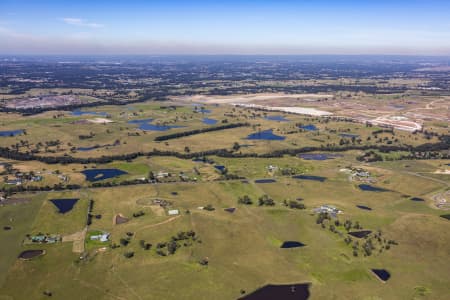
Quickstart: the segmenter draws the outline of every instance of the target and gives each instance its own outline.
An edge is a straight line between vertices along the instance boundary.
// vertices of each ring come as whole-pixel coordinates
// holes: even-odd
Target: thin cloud
[[[97,28],[101,28],[105,26],[103,24],[87,22],[86,20],[79,18],[62,18],[61,20],[66,23],[66,24],[71,25],[82,27]]]

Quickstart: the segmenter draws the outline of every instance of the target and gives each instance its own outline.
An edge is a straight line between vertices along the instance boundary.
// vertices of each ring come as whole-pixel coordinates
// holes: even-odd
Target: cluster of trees
[[[358,221],[345,220],[342,224],[337,218],[333,223],[329,214],[324,212],[318,214],[316,219],[316,223],[321,225],[322,228],[327,228],[326,222],[328,225],[328,229],[332,232],[344,238],[344,242],[352,247],[353,256],[357,257],[361,250],[364,256],[368,256],[372,255],[373,251],[377,249],[376,241],[378,244],[378,250],[380,254],[384,250],[389,250],[392,245],[397,245],[397,242],[393,240],[388,240],[382,237],[382,233],[380,229],[375,233],[365,235],[361,245],[360,245],[359,241],[353,241],[352,237],[343,233],[338,230],[339,227],[344,227],[347,233],[352,229],[359,230],[363,228]]]
[[[298,168],[294,167],[284,167],[280,169],[281,175],[286,176],[296,175],[297,174],[301,172]]]
[[[376,130],[371,132],[371,134],[376,136],[377,135],[383,133],[388,133],[394,135],[395,135],[395,133],[393,128],[388,128],[390,129],[382,129]]]
[[[50,164],[69,164],[73,163],[86,164],[96,163],[101,164],[108,163],[116,160],[125,161],[129,161],[142,156],[171,156],[183,159],[189,159],[213,155],[221,157],[237,158],[250,157],[257,157],[266,158],[281,157],[284,155],[289,155],[293,156],[298,154],[319,151],[324,151],[341,152],[351,150],[362,150],[364,151],[377,150],[382,153],[401,151],[410,153],[401,157],[405,159],[433,159],[437,158],[444,159],[450,158],[450,153],[447,152],[450,146],[450,135],[441,135],[438,143],[428,143],[416,146],[402,145],[353,145],[335,146],[305,147],[293,149],[284,149],[262,154],[237,152],[227,149],[217,149],[193,153],[182,153],[174,151],[163,151],[155,149],[148,152],[142,152],[87,158],[72,157],[68,155],[58,156],[41,156],[26,152],[22,152],[6,147],[0,147],[0,157],[22,161],[27,161],[34,160]]]
[[[324,212],[319,212],[321,213],[317,214],[316,220],[316,224],[321,224],[323,228],[325,228],[324,221],[327,220],[331,220],[331,218],[328,213]]]
[[[286,207],[288,207],[292,209],[306,209],[306,206],[302,203],[298,202],[300,201],[296,201],[290,200],[291,201],[284,200],[283,203]]]
[[[121,246],[125,247],[128,246],[131,240],[131,238],[134,234],[131,232],[127,232],[127,236],[125,238],[121,238],[120,241],[120,245],[118,245],[114,243],[111,246],[112,250]],[[145,240],[140,240],[139,243],[140,247],[145,250],[150,250],[153,244],[145,242]],[[134,251],[125,251],[123,255],[127,258],[131,258],[134,257]]]
[[[362,155],[361,155],[356,158],[358,161],[373,162],[378,161],[382,161],[383,159],[382,155],[379,154],[372,150],[368,151],[367,151]]]
[[[163,256],[172,255],[182,246],[186,247],[191,246],[194,241],[201,243],[201,241],[193,230],[188,231],[180,231],[175,235],[171,237],[170,241],[166,242],[161,242],[156,245],[156,254]]]
[[[364,256],[371,256],[372,254],[377,248],[375,243],[378,242],[378,253],[382,253],[384,249],[385,251],[390,249],[392,245],[397,245],[399,244],[395,241],[390,239],[388,240],[384,238],[381,237],[382,234],[380,230],[373,236],[367,237],[364,241],[361,246],[361,250]],[[356,256],[358,255],[358,244],[354,244],[353,247],[353,255]]]
[[[258,198],[258,205],[261,206],[273,206],[275,205],[275,201],[266,194]]]
[[[271,197],[266,194],[258,198],[258,205],[261,206],[274,206],[275,202]],[[302,203],[298,201],[290,201],[284,200],[283,203],[286,207],[288,207],[292,209],[304,209],[307,207]],[[238,204],[248,205],[252,205],[253,201],[248,195],[244,195],[244,196],[238,198]]]
[[[238,198],[238,204],[250,205],[254,203],[253,202],[251,198],[247,195],[245,195],[243,196]]]
[[[372,243],[372,239],[366,239],[363,244],[361,248],[362,248],[364,256],[369,256],[373,253],[371,252],[376,249],[374,244]]]
[[[5,162],[3,163],[2,164],[4,170],[1,173],[0,171],[0,175],[5,175],[12,174],[18,170],[14,169],[13,165],[10,163]]]
[[[172,255],[182,246],[186,247],[191,246],[193,242],[201,243],[201,241],[193,230],[187,231],[179,231],[176,235],[172,236],[170,240],[166,242],[161,242],[156,244],[155,248],[156,254],[163,256]],[[119,240],[120,245],[112,244],[111,248],[126,247],[131,243],[131,239],[135,234],[131,232],[127,232],[125,237]],[[152,249],[153,244],[149,243],[144,240],[139,240],[139,245],[142,249],[147,251]],[[126,251],[123,255],[127,258],[132,258],[136,254],[132,251]]]
[[[358,230],[363,228],[362,227],[359,223],[360,222],[356,221],[354,223],[350,220],[346,220],[343,225],[346,231],[348,232],[353,228]],[[339,222],[338,220],[337,222]]]

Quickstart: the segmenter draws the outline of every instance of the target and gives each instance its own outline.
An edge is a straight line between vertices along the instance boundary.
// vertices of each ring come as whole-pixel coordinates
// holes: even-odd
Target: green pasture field
[[[19,150],[25,152],[35,148],[37,143],[48,141],[61,141],[59,147],[41,147],[39,154],[52,156],[65,154],[80,157],[99,157],[103,155],[120,154],[142,151],[162,150],[184,152],[187,145],[191,153],[222,148],[231,149],[236,142],[243,146],[238,151],[245,153],[265,153],[277,150],[339,143],[342,138],[339,134],[350,133],[360,135],[361,145],[374,144],[377,139],[387,139],[393,141],[393,145],[417,145],[429,142],[437,142],[437,137],[427,141],[422,135],[414,135],[406,132],[396,131],[395,136],[385,133],[380,133],[376,137],[370,133],[380,128],[374,127],[369,128],[362,124],[330,121],[326,122],[322,119],[289,114],[284,114],[289,122],[266,120],[263,116],[272,115],[282,115],[284,113],[254,111],[242,108],[232,108],[228,106],[205,106],[206,109],[211,110],[212,114],[194,113],[194,107],[189,105],[179,107],[175,110],[160,107],[171,105],[164,102],[150,102],[127,106],[104,106],[87,110],[108,113],[113,123],[97,124],[79,121],[102,117],[93,115],[72,116],[70,112],[48,112],[24,118],[14,114],[1,114],[0,130],[19,129],[26,129],[27,134],[14,137],[0,137],[0,146],[11,146],[26,140],[30,146],[21,146]],[[209,127],[211,126],[202,123],[202,118],[212,118],[218,121],[217,125],[221,125],[223,120],[229,123],[248,122],[252,126],[210,132],[171,140],[164,142],[155,142],[154,138],[161,135]],[[184,126],[166,131],[141,131],[136,124],[129,124],[127,121],[154,118],[153,124],[160,124]],[[249,134],[272,128],[274,134],[285,136],[285,141],[246,140]],[[316,131],[299,131],[297,124],[313,124],[320,130]],[[103,146],[90,151],[71,151],[72,148],[97,146]],[[79,135],[89,135],[93,133],[94,137],[80,140]],[[121,143],[116,146],[111,146],[117,141]],[[350,137],[343,140],[351,141]]]
[[[30,203],[0,205],[0,299],[45,299],[44,291],[52,291],[52,299],[236,299],[266,284],[311,283],[311,299],[446,299],[450,293],[449,265],[450,253],[449,221],[439,216],[447,212],[436,208],[433,196],[447,190],[450,183],[448,160],[395,160],[407,152],[380,153],[386,160],[373,163],[360,162],[356,158],[365,153],[357,150],[343,152],[332,160],[315,161],[293,156],[273,158],[228,158],[211,155],[212,164],[166,156],[141,156],[129,161],[115,161],[104,164],[47,164],[36,161],[16,161],[1,158],[1,162],[9,162],[19,172],[32,172],[44,176],[41,182],[27,182],[25,186],[81,185],[81,189],[6,195],[12,198],[28,198]],[[22,152],[33,151],[38,143],[43,144],[38,155],[51,156],[97,157],[158,150],[185,152],[198,152],[215,149],[232,149],[235,143],[240,144],[237,152],[261,154],[279,150],[340,143],[342,133],[358,134],[361,139],[360,145],[383,145],[376,139],[391,140],[393,145],[415,145],[438,142],[437,136],[427,140],[422,134],[413,134],[396,130],[394,136],[389,133],[372,134],[379,127],[367,127],[363,124],[272,112],[268,113],[223,105],[205,105],[211,114],[193,112],[194,106],[186,105],[171,109],[172,102],[145,102],[124,106],[101,106],[85,110],[107,113],[112,123],[98,124],[85,122],[101,116],[93,115],[73,116],[70,112],[56,111],[25,117],[15,114],[0,113],[0,130],[26,129],[26,134],[14,137],[0,137],[0,146],[14,148]],[[358,221],[364,230],[381,231],[384,238],[399,243],[381,252],[377,249],[371,256],[364,256],[361,249],[354,257],[352,247],[344,242],[345,231],[342,225],[335,225],[343,236],[329,230],[334,221],[326,221],[325,229],[318,224],[313,209],[326,204],[335,206],[343,212],[338,215],[338,221]],[[93,168],[117,168],[128,173],[118,177],[101,181],[115,183],[149,177],[150,173],[169,172],[177,179],[183,173],[191,182],[164,183],[92,188],[81,171]],[[202,122],[203,117],[218,120],[218,125],[248,121],[250,126],[210,132],[159,142],[153,141],[157,136],[210,127]],[[87,233],[83,253],[77,253],[72,241],[50,244],[23,245],[26,234],[61,234],[65,240],[83,235],[85,229]],[[157,244],[169,241],[180,232],[194,230],[197,238],[179,241],[179,247],[173,255],[162,256],[157,253]],[[365,180],[351,177],[348,170],[359,168],[369,171],[373,185],[387,190],[382,192],[362,191],[359,187]],[[166,131],[143,131],[127,121],[154,118],[153,124],[184,126]],[[268,129],[287,138],[282,141],[246,140],[248,134]],[[71,211],[61,215],[49,199],[74,198],[80,199]],[[43,249],[47,254],[28,261],[18,259],[19,252],[28,249]],[[385,268],[392,274],[390,280],[383,283],[370,272],[371,268]],[[326,177],[324,182],[293,178],[282,171],[288,169],[291,173]],[[91,241],[89,237],[100,232],[110,232],[110,242]],[[228,174],[246,179],[228,180],[215,169],[215,165],[225,165]],[[275,201],[274,207],[258,206],[258,198],[266,194]],[[448,125],[436,123],[425,123],[425,128],[438,128],[439,133],[448,135]],[[279,248],[284,241],[300,241],[305,247],[290,249]],[[297,124],[314,124],[319,131],[299,131]],[[92,224],[87,227],[88,200],[93,200]],[[307,209],[292,209],[285,206],[290,201],[302,202]],[[6,179],[12,179],[12,174],[2,174],[0,188],[7,190]],[[289,122],[265,120],[266,115],[285,117]],[[252,199],[252,205],[239,204],[238,199],[246,195]],[[71,151],[73,147],[89,147],[102,146],[90,151]],[[163,208],[155,205],[154,200],[165,200],[170,206]],[[256,183],[255,179],[273,178],[275,183]],[[378,96],[380,101],[391,100],[402,95]],[[127,223],[115,224],[118,214],[128,219]],[[45,146],[45,142],[59,140],[59,146]],[[179,210],[180,215],[168,216],[168,210]],[[143,250],[142,243],[152,243],[151,249]],[[423,202],[410,201],[411,196],[423,198]],[[359,95],[360,101],[369,101],[370,96]],[[368,206],[373,210],[363,210],[356,205]],[[81,135],[92,135],[92,139],[80,139]],[[199,208],[211,205],[213,212]],[[124,253],[134,253],[132,258],[125,258]],[[207,267],[198,263],[207,258]],[[237,208],[233,214],[224,208]],[[29,93],[39,94],[45,91],[34,90]]]
[[[51,291],[54,298],[77,299],[237,299],[242,289],[248,293],[267,283],[312,282],[311,299],[445,299],[449,292],[448,267],[450,239],[447,233],[448,221],[438,216],[443,212],[429,206],[427,202],[413,202],[403,195],[422,196],[443,188],[444,184],[402,172],[397,165],[390,162],[373,164],[361,164],[352,159],[352,152],[340,158],[319,162],[290,157],[275,159],[252,159],[248,160],[213,158],[218,163],[226,165],[230,172],[244,174],[249,177],[248,184],[238,180],[214,182],[163,184],[91,189],[68,192],[49,192],[36,195],[31,203],[21,205],[22,216],[15,221],[24,229],[2,233],[2,243],[7,242],[12,245],[8,249],[10,258],[1,265],[6,274],[3,285],[0,289],[0,299],[41,299],[45,290]],[[348,220],[359,221],[363,228],[374,231],[381,230],[385,238],[395,240],[398,244],[385,251],[366,257],[361,255],[354,257],[350,246],[344,243],[342,238],[317,224],[312,209],[324,204],[334,205],[344,212],[337,217],[342,221]],[[104,244],[87,242],[86,257],[80,261],[80,255],[72,252],[71,242],[48,245],[22,246],[21,242],[25,233],[45,232],[65,235],[80,231],[86,226],[87,199],[94,199],[93,215],[101,215],[101,219],[93,219],[89,232],[102,231],[111,233],[111,244],[119,244],[129,231],[133,233],[128,245],[112,249],[107,242],[105,251],[98,251]],[[268,177],[266,168],[268,164],[296,166],[302,173],[327,177],[324,182],[294,179],[287,176],[273,175],[277,183],[257,184],[253,179]],[[364,192],[339,169],[350,166],[367,168],[377,181],[374,185],[391,190],[386,192]],[[155,248],[158,243],[167,241],[179,232],[193,229],[200,240],[179,248],[174,255],[158,256]],[[192,167],[194,162],[160,157],[149,159],[149,165],[183,169]],[[81,198],[72,211],[61,216],[48,199],[61,198]],[[179,209],[180,216],[159,215],[149,204],[152,199],[163,199],[172,203],[167,209]],[[46,255],[30,261],[14,260],[20,251],[32,247],[46,250]],[[370,273],[371,268],[386,268],[391,274],[391,279],[383,284]],[[283,207],[283,200],[292,200],[303,197],[306,210],[295,210]],[[265,193],[276,201],[275,207],[259,207],[256,200]],[[280,249],[281,242],[288,240],[301,241],[306,247],[291,249]],[[410,161],[412,170],[420,171],[446,161],[427,163]],[[249,196],[255,203],[249,206],[238,204],[237,198],[245,195]],[[130,219],[127,223],[116,225],[113,218],[119,214]],[[150,250],[141,249],[140,239],[153,245]],[[142,160],[132,163],[139,172],[144,171]],[[198,208],[210,204],[214,207],[215,211],[205,211]],[[6,206],[0,208],[2,214],[18,207]],[[199,261],[207,257],[209,262],[208,266],[200,266]],[[134,251],[134,258],[125,258],[123,253]],[[371,211],[361,210],[356,205],[371,206]],[[223,211],[229,207],[236,207],[234,214]],[[134,218],[133,213],[144,211],[144,216]]]

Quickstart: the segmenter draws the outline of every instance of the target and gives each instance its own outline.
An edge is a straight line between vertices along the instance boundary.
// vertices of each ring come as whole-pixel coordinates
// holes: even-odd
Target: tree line
[[[197,129],[193,130],[175,133],[166,135],[158,136],[153,140],[155,141],[164,141],[172,139],[194,135],[204,133],[223,130],[228,129],[250,126],[250,124],[248,123],[231,123],[233,124],[228,124],[214,127]]]
[[[0,157],[7,159],[22,161],[29,161],[33,160],[42,162],[48,164],[103,164],[115,161],[130,161],[142,156],[170,156],[182,159],[194,159],[212,155],[229,158],[240,158],[251,157],[268,158],[281,157],[285,155],[289,155],[294,156],[299,154],[318,151],[327,152],[342,152],[352,150],[363,150],[361,151],[376,150],[383,153],[399,151],[409,152],[408,159],[419,159],[436,158],[445,159],[450,158],[450,153],[446,150],[450,149],[450,135],[439,136],[439,142],[435,143],[428,143],[416,146],[408,145],[345,145],[341,146],[327,145],[322,145],[318,147],[305,147],[293,149],[283,149],[261,154],[255,153],[244,153],[228,149],[214,149],[205,151],[184,153],[173,151],[165,151],[154,149],[148,152],[136,152],[132,153],[85,158],[71,156],[67,154],[60,156],[41,156],[26,152],[25,153],[6,147],[0,147]]]

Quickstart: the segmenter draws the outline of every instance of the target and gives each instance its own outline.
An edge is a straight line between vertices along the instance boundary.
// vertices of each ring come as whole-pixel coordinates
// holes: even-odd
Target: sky
[[[298,0],[294,1],[274,0],[232,0],[228,1],[202,0],[193,1],[157,0],[120,0],[0,0],[0,54],[152,54],[259,54],[277,55],[326,54],[394,54],[417,55],[450,55],[450,0]]]

